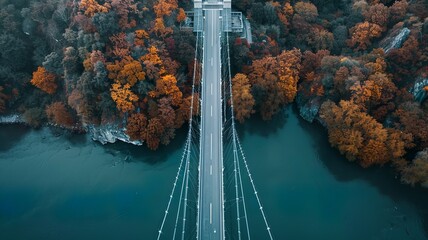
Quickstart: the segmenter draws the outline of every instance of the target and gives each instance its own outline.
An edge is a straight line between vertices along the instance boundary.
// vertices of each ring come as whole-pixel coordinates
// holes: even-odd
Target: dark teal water
[[[73,136],[56,133],[50,129],[32,130],[19,126],[0,126],[0,240],[40,239],[155,239],[167,202],[178,165],[184,139],[179,137],[174,145],[155,153],[149,151],[143,147],[136,147],[123,144],[104,146],[93,142],[85,136]],[[365,170],[347,161],[328,145],[327,137],[320,127],[311,125],[299,119],[293,111],[288,110],[288,116],[269,123],[254,120],[240,127],[242,142],[275,239],[390,239],[394,240],[409,239],[426,239],[428,190],[416,189],[400,185],[388,168],[376,168]],[[246,177],[244,177],[249,218],[253,240],[268,239],[262,220]],[[165,227],[171,229],[172,222]]]

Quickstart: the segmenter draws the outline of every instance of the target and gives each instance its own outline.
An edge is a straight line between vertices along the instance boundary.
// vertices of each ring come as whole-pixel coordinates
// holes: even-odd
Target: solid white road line
[[[212,40],[211,45],[213,48],[214,40],[214,28],[211,28]],[[213,13],[211,14],[212,18],[211,16],[212,21],[211,21],[213,24],[214,20],[214,14]]]
[[[210,224],[212,224],[212,203],[210,203]]]

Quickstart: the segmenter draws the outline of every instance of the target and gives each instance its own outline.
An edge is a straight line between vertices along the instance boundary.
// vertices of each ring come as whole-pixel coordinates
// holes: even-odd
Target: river
[[[22,126],[9,125],[0,127],[0,240],[39,239],[82,239],[156,239],[159,228],[178,166],[184,140],[180,133],[173,144],[154,153],[144,148],[120,143],[104,146],[92,141],[85,135],[72,135],[48,128],[33,130]],[[326,134],[319,126],[302,121],[291,108],[283,115],[268,123],[255,119],[239,127],[243,147],[275,239],[281,240],[286,239],[345,239],[349,240],[372,239],[426,239],[428,226],[428,190],[400,185],[389,167],[365,169],[347,161],[329,146]],[[248,212],[252,238],[257,240],[268,239],[262,219],[246,177],[244,176]],[[173,222],[165,226],[172,229]]]

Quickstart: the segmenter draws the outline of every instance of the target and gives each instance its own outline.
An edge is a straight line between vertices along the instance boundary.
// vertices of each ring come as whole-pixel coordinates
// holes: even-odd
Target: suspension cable
[[[174,240],[176,235],[178,224],[178,220],[180,215],[181,207],[182,197],[184,190],[186,175],[183,174],[184,176],[182,180],[180,195],[179,199],[179,203],[177,209],[177,213],[175,223],[173,235],[173,237],[172,239]],[[187,165],[187,161],[186,163],[184,172],[185,170],[186,172]],[[185,147],[185,150],[189,145],[191,144],[187,144]]]
[[[182,234],[182,240],[184,240],[186,223],[186,218],[187,214],[186,213],[187,205],[188,191],[189,173],[190,172],[189,167],[190,151],[190,147],[188,147],[187,151],[187,155],[185,167],[185,174],[186,182],[185,193],[183,211],[183,215]]]
[[[270,239],[273,240],[273,238],[270,227],[269,228],[268,222],[259,197],[257,190],[256,190],[254,182],[248,166],[245,155],[244,153],[238,136],[236,136],[236,138],[241,155],[249,178],[256,197],[259,208],[263,217],[264,222],[269,235]]]
[[[231,76],[230,59],[229,41],[229,37],[228,32],[226,32],[227,52],[228,68],[229,88],[231,111],[232,136],[233,140],[232,141],[233,147],[234,169],[235,191],[236,208],[238,233],[238,239],[241,240],[241,230],[240,221],[239,200],[238,182],[237,165],[237,161],[238,155],[236,143],[235,124],[234,112],[233,103],[232,82]],[[250,236],[248,232],[248,239],[250,239]],[[248,221],[247,224],[248,225]],[[248,230],[248,226],[247,227]]]
[[[183,174],[183,182],[186,178],[186,188],[184,208],[183,212],[184,216],[183,221],[183,226],[182,239],[184,239],[184,233],[185,225],[184,223],[186,215],[187,196],[188,182],[189,174],[190,170],[188,169],[189,165],[190,157],[190,153],[192,138],[193,114],[195,87],[196,70],[198,54],[199,40],[199,31],[197,31],[196,43],[195,50],[194,64],[192,82],[192,90],[190,108],[190,113],[189,120],[188,124],[189,126],[186,143],[184,149],[180,162],[179,168],[177,172],[176,178],[175,178],[173,187],[168,203],[167,208],[164,215],[160,229],[158,232],[157,240],[159,240],[161,236],[169,210],[174,193],[184,160],[185,156],[186,156],[185,172]],[[176,221],[173,238],[175,238],[176,231],[177,225],[177,220]],[[181,191],[180,198],[179,209],[181,204],[181,196],[182,198]],[[177,218],[178,219],[180,211],[178,210],[177,214]],[[199,26],[199,20],[198,23]]]
[[[161,236],[164,225],[167,217],[172,200],[179,177],[184,160],[186,152],[187,151],[183,151],[178,170],[174,181],[173,186],[169,199],[162,222],[161,226],[158,232],[158,235],[157,240],[159,240]],[[189,137],[186,141],[185,148],[190,144],[190,140]]]
[[[189,127],[189,131],[188,133],[190,137],[192,136],[193,124],[193,112],[194,100],[195,88],[195,84],[197,65],[199,42],[199,31],[197,31],[196,37],[195,50],[195,54],[193,71],[192,84],[191,104],[190,111]],[[186,178],[185,196],[184,199],[183,214],[182,235],[182,240],[184,240],[185,234],[186,221],[187,211],[188,191],[189,175],[190,171],[189,167],[190,161],[190,154],[191,144],[189,144],[187,151],[187,155],[186,162],[187,170],[185,170]],[[199,26],[199,20],[198,18],[197,29]]]
[[[199,222],[199,212],[200,204],[199,200],[201,188],[200,166],[201,161],[202,157],[201,153],[202,141],[199,141],[199,152],[198,173],[198,184],[197,205],[196,230],[196,239],[198,239],[199,227],[200,229]],[[200,21],[203,16],[198,13],[202,13],[198,10],[197,13],[197,21],[196,30],[197,34],[196,45],[196,49],[198,49],[199,33],[199,27]],[[201,89],[203,84],[204,64],[204,59],[202,55],[201,71],[199,75],[200,76],[199,89],[199,93],[201,93]],[[201,114],[202,112],[202,99],[200,95],[198,98],[198,109]],[[199,132],[200,136],[202,133],[202,125],[203,123],[202,118],[203,114],[202,113],[200,117]],[[194,72],[193,79],[195,79],[196,72],[196,58],[195,56],[194,67]],[[204,38],[205,38],[204,32],[202,32],[202,43],[204,42]],[[204,50],[204,44],[202,44],[202,53]],[[194,91],[194,86],[192,86],[192,91]],[[193,102],[193,98],[192,96],[192,100]]]

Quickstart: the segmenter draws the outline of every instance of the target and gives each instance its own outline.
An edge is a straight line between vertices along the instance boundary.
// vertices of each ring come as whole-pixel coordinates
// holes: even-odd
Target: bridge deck
[[[205,9],[204,30],[203,71],[202,80],[202,115],[200,147],[201,147],[200,160],[198,224],[198,239],[203,240],[224,240],[224,221],[223,168],[222,121],[221,62],[220,45],[221,28],[220,9]]]

